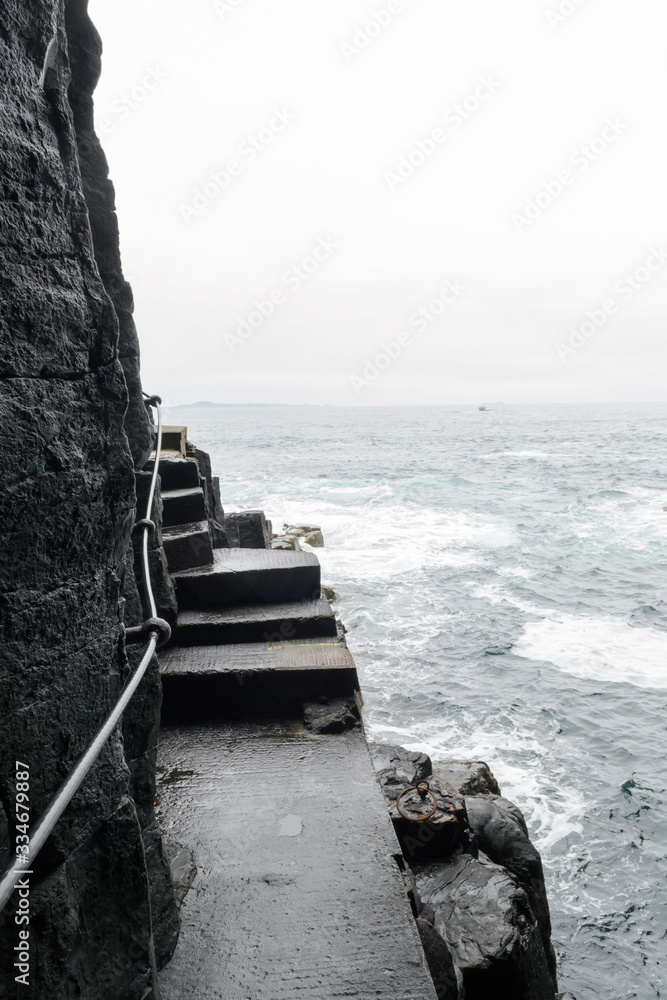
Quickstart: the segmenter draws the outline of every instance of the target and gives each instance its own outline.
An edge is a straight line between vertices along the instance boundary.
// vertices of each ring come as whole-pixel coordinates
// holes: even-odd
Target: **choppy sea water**
[[[472,407],[170,409],[165,420],[188,425],[190,439],[211,453],[226,509],[262,508],[279,530],[283,523],[321,523],[327,546],[319,551],[325,582],[334,585],[362,681],[367,727],[372,738],[428,751],[433,757],[487,760],[506,795],[522,807],[545,864],[562,990],[571,989],[580,1000],[649,1000],[667,994],[667,511],[667,403],[569,406],[495,406],[487,413]]]

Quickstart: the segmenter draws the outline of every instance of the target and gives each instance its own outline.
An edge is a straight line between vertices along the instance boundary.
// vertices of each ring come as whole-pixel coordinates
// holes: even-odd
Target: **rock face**
[[[36,821],[109,712],[139,649],[124,653],[122,597],[128,626],[144,618],[134,577],[130,534],[135,515],[134,465],[145,458],[151,446],[150,422],[141,398],[131,295],[120,270],[113,194],[102,153],[92,132],[91,94],[99,69],[100,40],[87,17],[85,1],[0,0],[0,110],[2,201],[0,205],[0,337],[0,415],[5,432],[0,445],[3,475],[0,512],[4,541],[0,555],[0,622],[4,651],[0,667],[0,859],[4,867],[13,846],[14,761],[18,758],[29,765],[31,821]],[[159,677],[155,660],[125,718],[34,864],[32,881],[30,986],[15,983],[11,957],[18,938],[10,903],[0,926],[0,994],[3,998],[133,1000],[149,996],[154,954],[165,959],[176,942],[177,920],[170,879],[153,813],[155,740],[159,713]]]
[[[140,358],[139,345],[133,314],[134,305],[131,287],[123,276],[120,256],[118,223],[115,211],[115,193],[108,175],[108,164],[100,143],[95,133],[92,95],[101,71],[101,41],[87,14],[87,0],[69,0],[65,7],[67,46],[71,70],[68,94],[75,134],[83,191],[87,207],[96,263],[104,287],[112,302],[119,326],[118,353],[128,391],[128,404],[124,424],[135,464],[141,468],[153,446],[151,421],[143,403],[140,375]]]

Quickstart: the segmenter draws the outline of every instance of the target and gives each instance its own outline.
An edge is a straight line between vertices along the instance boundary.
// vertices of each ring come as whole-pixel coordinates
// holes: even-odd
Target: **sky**
[[[667,297],[667,214],[664,106],[667,78],[664,44],[667,16],[662,0],[514,0],[504,5],[496,0],[375,0],[90,0],[89,10],[104,42],[103,72],[96,96],[96,122],[115,183],[125,273],[134,290],[144,387],[172,404],[196,401],[376,405],[662,400],[666,399],[664,322]]]

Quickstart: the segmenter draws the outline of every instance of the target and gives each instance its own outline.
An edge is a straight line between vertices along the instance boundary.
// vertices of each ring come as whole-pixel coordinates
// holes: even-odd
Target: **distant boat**
[[[490,407],[485,404],[482,404],[478,407],[479,411],[490,411],[492,407]]]

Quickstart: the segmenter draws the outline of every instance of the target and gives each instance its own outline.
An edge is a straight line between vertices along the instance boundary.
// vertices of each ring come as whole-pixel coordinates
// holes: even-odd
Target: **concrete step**
[[[194,646],[222,644],[272,642],[295,639],[308,639],[320,637],[335,637],[337,633],[336,619],[328,601],[322,598],[314,601],[305,601],[283,604],[258,605],[226,608],[184,611],[179,614],[174,634],[176,644],[182,646]]]
[[[187,446],[187,427],[179,425],[163,425],[162,431],[161,452],[166,451],[178,454],[185,458]],[[157,433],[157,426],[155,430]]]
[[[359,686],[354,660],[345,644],[336,638],[320,639],[169,648],[159,654],[163,691],[162,720],[180,722],[202,719],[277,717],[301,718],[303,702],[352,696]]]
[[[200,476],[198,463],[195,459],[161,455],[158,470],[160,477],[162,491],[196,488],[200,486]],[[154,459],[150,459],[142,469],[152,472],[154,467]]]
[[[162,535],[164,549],[170,573],[212,565],[213,559],[213,552],[211,536],[207,520],[194,523],[163,528]]]
[[[163,511],[163,526],[183,525],[206,520],[207,516],[204,493],[200,487],[162,491]]]
[[[215,549],[213,566],[207,569],[185,571],[174,575],[179,608],[183,610],[263,603],[285,603],[320,598],[320,561],[311,553],[256,549]]]
[[[158,977],[162,1000],[277,1000],[351,998],[369,1000],[437,1000],[395,857],[399,851],[375,777],[361,730],[313,738],[299,723],[272,723],[226,723],[161,730],[158,751],[159,817],[166,836],[193,853],[198,868],[181,909],[181,932],[174,956]]]
[[[234,547],[257,549],[271,549],[271,530],[263,511],[244,511],[235,513],[227,513],[225,520],[225,528],[229,536],[234,542]]]

